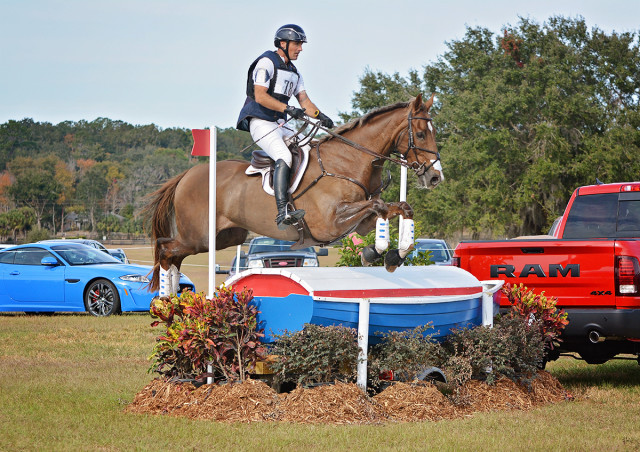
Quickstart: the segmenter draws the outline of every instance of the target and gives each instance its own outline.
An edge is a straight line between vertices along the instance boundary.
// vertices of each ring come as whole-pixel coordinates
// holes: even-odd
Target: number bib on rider
[[[275,77],[274,90],[274,94],[283,95],[289,98],[294,95],[298,94],[296,90],[298,83],[299,79],[299,75],[291,71],[277,69]]]

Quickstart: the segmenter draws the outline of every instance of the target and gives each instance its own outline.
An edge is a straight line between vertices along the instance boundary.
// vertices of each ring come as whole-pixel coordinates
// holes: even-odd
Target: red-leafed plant
[[[547,298],[543,292],[536,294],[532,291],[522,284],[517,285],[507,284],[502,288],[502,291],[512,306],[511,311],[511,315],[519,316],[527,322],[532,323],[535,319],[540,328],[545,347],[550,350],[554,350],[554,342],[561,342],[560,335],[568,323],[567,314],[565,311],[556,307],[557,298],[553,297]]]
[[[203,293],[186,292],[179,297],[175,296],[158,298],[153,301],[150,311],[153,318],[157,319],[150,326],[155,327],[162,324],[167,331],[158,337],[150,359],[154,362],[149,371],[158,373],[167,378],[192,379],[201,379],[208,375],[207,370],[208,365],[212,365],[214,378],[243,381],[264,353],[260,338],[264,337],[263,329],[258,328],[257,316],[259,312],[252,302],[252,292],[246,289],[241,292],[235,292],[231,289],[222,287],[212,299],[207,299]]]

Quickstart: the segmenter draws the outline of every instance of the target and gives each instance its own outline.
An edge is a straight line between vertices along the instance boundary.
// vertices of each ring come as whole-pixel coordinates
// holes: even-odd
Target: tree
[[[34,159],[27,157],[18,157],[10,162],[8,166],[9,171],[14,175],[15,181],[9,188],[9,192],[17,205],[27,206],[32,208],[36,216],[37,227],[42,228],[42,219],[45,209],[48,205],[52,206],[59,197],[63,187],[56,177],[56,165],[60,162],[58,158],[52,155]]]
[[[446,179],[442,186],[427,194],[410,189],[408,198],[429,235],[459,236],[463,232],[475,238],[543,233],[564,208],[573,189],[580,185],[595,183],[596,177],[605,181],[637,180],[640,169],[640,94],[640,52],[637,33],[606,34],[596,28],[588,30],[583,19],[551,18],[543,25],[522,18],[516,27],[506,26],[499,35],[482,28],[468,28],[463,39],[448,43],[448,51],[434,63],[425,66],[423,91],[437,93],[434,116]],[[389,93],[411,93],[416,84],[414,79],[365,74],[362,89],[354,96],[353,107],[370,109],[396,100]]]

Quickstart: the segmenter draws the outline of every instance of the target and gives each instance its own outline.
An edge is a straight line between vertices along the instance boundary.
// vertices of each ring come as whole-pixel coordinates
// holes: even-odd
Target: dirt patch
[[[287,394],[278,394],[263,381],[249,380],[241,384],[227,385],[206,385],[196,388],[189,383],[178,384],[159,380],[154,380],[135,396],[133,401],[125,410],[131,413],[161,414],[199,419],[207,419],[222,422],[254,422],[275,421],[316,424],[377,424],[389,422],[405,422],[434,421],[457,418],[477,412],[511,410],[526,410],[546,404],[564,401],[572,398],[555,378],[545,371],[541,371],[529,386],[524,386],[502,377],[493,386],[479,381],[470,381],[447,397],[435,386],[429,383],[396,383],[373,397],[366,396],[355,384],[338,383],[307,389],[299,388]]]

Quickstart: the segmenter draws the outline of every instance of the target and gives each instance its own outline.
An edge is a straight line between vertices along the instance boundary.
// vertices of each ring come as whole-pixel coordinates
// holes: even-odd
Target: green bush
[[[150,326],[155,327],[162,324],[166,328],[166,332],[158,337],[150,358],[153,362],[149,372],[156,372],[167,378],[201,379],[209,375],[217,379],[236,380],[243,381],[255,365],[258,359],[264,358],[264,349],[261,344],[261,339],[264,335],[262,329],[258,329],[257,316],[259,312],[252,302],[252,292],[246,289],[239,293],[223,286],[210,301],[203,293],[186,292],[179,296],[156,298],[153,302],[150,311],[153,318],[158,318]],[[207,374],[207,365],[213,366],[213,375]]]
[[[39,229],[33,229],[27,233],[26,238],[26,243],[34,243],[42,240],[46,240],[50,238],[50,234],[48,230],[41,228]]]
[[[501,375],[513,380],[526,380],[536,373],[543,361],[544,351],[544,344],[536,321],[530,324],[518,316],[505,316],[491,328],[480,326],[473,328],[466,328],[455,330],[448,336],[442,345],[443,349],[443,367],[448,381],[456,385],[461,385],[471,378],[485,380],[490,384],[494,383]]]
[[[392,372],[395,380],[406,381],[414,381],[423,370],[429,367],[441,365],[441,345],[429,335],[425,333],[434,327],[430,324],[405,331],[393,331],[383,334],[379,334],[382,338],[381,342],[372,347],[368,356],[368,370],[369,384],[374,387],[378,387],[382,381],[379,377],[388,372]]]
[[[357,342],[357,333],[355,329],[339,326],[321,326],[310,324],[305,324],[303,330],[295,332],[286,331],[282,334],[274,336],[276,340],[270,348],[270,353],[276,356],[276,360],[269,365],[275,373],[275,382],[281,382],[295,380],[298,385],[306,385],[318,382],[332,382],[336,380],[347,382],[355,381],[356,376],[359,350]]]
[[[528,381],[539,368],[543,368],[547,353],[554,348],[554,343],[560,341],[560,335],[568,322],[566,313],[556,307],[557,298],[545,298],[544,293],[536,294],[522,285],[514,286],[507,284],[502,290],[511,305],[510,311],[504,316],[497,318],[496,323],[492,329],[481,327],[453,331],[443,344],[445,359],[443,365],[450,380],[460,385],[470,378],[486,378],[490,384],[502,375],[514,380]]]
[[[362,266],[361,257],[362,249],[375,243],[375,236],[376,232],[374,229],[365,236],[361,236],[355,233],[350,234],[341,240],[341,246],[337,248],[340,257],[336,264],[337,267],[355,267]],[[433,264],[431,257],[431,251],[419,251],[415,257],[407,257],[405,261],[405,265],[409,265],[424,266]],[[396,225],[390,225],[390,231],[391,241],[390,239],[389,249],[397,248],[397,243],[398,229]],[[381,259],[372,264],[374,266],[383,266],[386,250],[382,255]],[[416,237],[418,234],[419,224],[415,223],[415,229]]]

